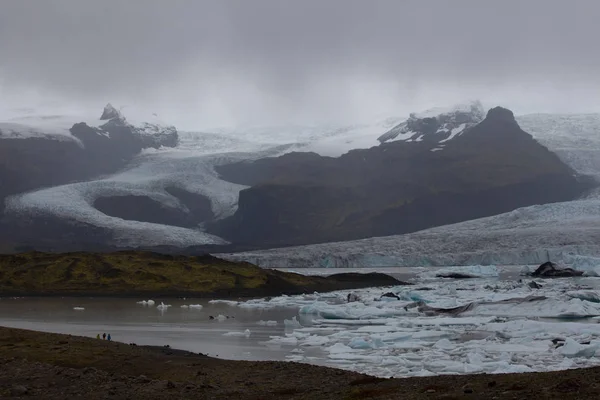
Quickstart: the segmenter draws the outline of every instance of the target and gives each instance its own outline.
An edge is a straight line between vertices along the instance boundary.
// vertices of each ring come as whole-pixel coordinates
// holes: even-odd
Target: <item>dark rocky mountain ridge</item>
[[[178,131],[172,126],[162,127],[147,123],[137,127],[130,124],[123,115],[109,104],[103,110],[101,119],[107,121],[98,127],[93,127],[83,122],[74,124],[69,130],[74,140],[58,140],[51,136],[10,139],[2,139],[2,128],[0,125],[0,216],[5,208],[5,199],[9,196],[40,188],[54,186],[76,181],[91,179],[106,174],[113,173],[124,167],[137,154],[144,148],[165,146],[172,147],[176,146],[178,141]],[[5,222],[0,224],[0,236],[3,230],[8,235],[14,235],[14,226],[7,227]]]
[[[93,201],[93,207],[105,214],[128,221],[141,221],[194,229],[206,228],[208,232],[230,241],[230,245],[206,245],[183,248],[142,246],[160,252],[193,254],[205,252],[225,252],[353,239],[406,233],[437,226],[501,213],[528,205],[573,200],[596,183],[578,176],[555,155],[519,127],[511,111],[498,107],[485,114],[480,104],[474,103],[469,106],[432,116],[412,114],[407,121],[393,128],[379,138],[381,145],[367,149],[352,150],[338,158],[324,157],[314,153],[289,153],[279,157],[222,165],[215,168],[225,181],[251,186],[240,192],[237,212],[229,218],[216,220],[208,197],[173,186],[163,189],[179,201],[180,207],[167,206],[147,196],[133,193],[129,195],[100,196]],[[102,114],[103,124],[96,128],[83,123],[75,124],[70,133],[78,140],[62,141],[39,138],[0,140],[0,177],[7,185],[0,188],[0,198],[38,188],[89,179],[121,170],[143,147],[177,146],[177,131],[172,127],[162,127],[150,124],[132,126],[121,113],[109,104]],[[0,228],[0,245],[3,235],[21,250],[68,251],[84,250],[114,251],[113,233],[108,229],[51,215],[5,216]]]
[[[0,201],[7,196],[42,187],[58,185],[114,172],[126,165],[130,160],[144,148],[165,146],[172,147],[177,145],[178,137],[176,129],[171,126],[162,128],[148,124],[138,128],[132,125],[109,103],[104,109],[100,120],[107,121],[98,127],[92,127],[83,122],[74,124],[70,129],[71,135],[78,140],[56,140],[49,137],[37,137],[13,139],[0,139]]]
[[[486,113],[484,108],[480,101],[475,101],[468,104],[460,106],[447,110],[439,111],[431,110],[423,114],[411,113],[407,120],[395,126],[390,130],[379,137],[378,142],[383,143],[394,140],[406,140],[404,141],[423,140],[441,142],[449,139],[454,135],[459,135],[479,123],[485,118]]]
[[[535,204],[571,200],[582,194],[589,186],[589,182],[582,180],[554,154],[520,129],[511,111],[498,107],[490,110],[483,121],[467,129],[440,149],[436,141],[425,139],[418,141],[396,141],[364,150],[354,150],[338,158],[323,157],[309,153],[292,153],[278,157],[221,166],[218,171],[224,179],[251,186],[240,193],[238,210],[235,215],[212,225],[209,231],[234,243],[253,244],[266,247],[346,240],[411,232],[435,226],[507,212],[516,208]],[[431,129],[421,135],[435,135],[438,130]]]

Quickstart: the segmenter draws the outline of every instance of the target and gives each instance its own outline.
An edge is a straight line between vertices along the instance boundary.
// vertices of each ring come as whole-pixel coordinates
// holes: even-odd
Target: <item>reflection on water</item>
[[[290,319],[298,313],[296,308],[285,308],[265,310],[247,309],[220,304],[209,304],[207,300],[189,299],[160,299],[172,306],[162,311],[155,306],[144,306],[136,303],[136,299],[94,298],[66,298],[36,298],[0,299],[0,325],[4,326],[93,337],[106,332],[111,334],[113,340],[128,343],[134,342],[139,345],[169,345],[173,347],[230,359],[261,360],[284,359],[285,352],[275,348],[267,348],[259,343],[268,340],[270,335],[282,335],[285,331],[283,320]],[[222,335],[227,332],[243,331],[248,328],[251,332],[250,338]],[[185,304],[201,304],[203,309],[180,308]],[[220,315],[232,317],[222,321],[211,320],[210,316]],[[267,326],[257,324],[261,321],[277,321],[277,326]],[[83,311],[74,310],[74,307],[84,307]]]
[[[210,304],[208,300],[190,299],[160,299],[152,307],[135,303],[143,299],[123,298],[66,298],[53,297],[49,298],[0,298],[0,325],[21,328],[94,337],[98,334],[110,333],[114,341],[144,345],[168,345],[172,347],[229,359],[262,360],[284,360],[290,354],[288,349],[272,343],[264,344],[273,336],[283,336],[286,332],[291,333],[293,329],[286,330],[283,320],[298,316],[303,326],[309,326],[315,316],[298,315],[298,306],[265,309],[236,307],[222,303]],[[370,269],[310,269],[294,271],[309,274],[325,275],[344,272],[380,272],[387,273],[401,280],[413,280],[424,287],[435,282],[435,287],[446,288],[448,282],[452,287],[457,281],[442,279],[425,280],[418,277],[424,273],[430,273],[437,268],[374,268]],[[489,277],[481,281],[481,288],[490,296],[495,296],[493,286],[500,281],[518,280],[521,267],[502,267],[497,277]],[[305,359],[317,364],[326,363],[320,346],[298,349],[303,352]],[[489,336],[491,332],[474,330],[461,336],[460,341],[480,340]],[[569,281],[598,287],[597,279],[578,278]],[[228,332],[244,332],[247,328],[251,331],[250,336],[223,336]],[[172,306],[164,310],[157,308],[161,300]],[[221,321],[209,317],[219,315],[232,317]],[[201,309],[180,307],[191,304],[201,304]],[[259,324],[259,321],[276,321],[277,325]],[[84,307],[80,312],[74,307]],[[321,326],[321,334],[326,333]]]

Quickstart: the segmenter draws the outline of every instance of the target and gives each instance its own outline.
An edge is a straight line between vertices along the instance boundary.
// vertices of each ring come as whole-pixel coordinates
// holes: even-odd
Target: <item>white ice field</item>
[[[337,367],[383,377],[427,376],[445,374],[498,373],[549,371],[600,365],[600,279],[591,277],[537,280],[542,289],[532,289],[528,285],[532,278],[498,279],[497,275],[506,269],[491,267],[477,267],[469,271],[485,277],[466,280],[432,278],[431,268],[424,270],[414,285],[351,291],[360,297],[360,301],[347,303],[347,291],[299,296],[285,296],[241,302],[225,301],[233,308],[272,309],[282,307],[294,307],[298,312],[298,318],[284,321],[286,334],[272,337],[262,344],[270,348],[287,350],[287,360]],[[413,307],[420,300],[430,307],[449,308],[472,304],[466,311],[453,315],[440,314]],[[401,299],[379,297],[385,292],[396,292]],[[512,267],[513,274],[518,275],[520,268]]]
[[[309,268],[353,268],[399,266],[503,265],[538,264],[549,260],[574,265],[593,267],[600,266],[600,192],[594,191],[582,199],[567,202],[538,205],[522,208],[500,215],[429,229],[414,233],[352,241],[320,244],[234,254],[221,256],[234,260],[244,260],[266,267]],[[542,144],[552,150],[566,163],[579,173],[600,178],[600,114],[563,115],[543,114],[534,114],[515,117],[520,126]]]
[[[53,215],[109,229],[113,232],[115,245],[166,245],[181,246],[226,243],[223,239],[206,233],[201,226],[194,229],[125,220],[103,214],[93,207],[94,200],[102,196],[116,196],[126,194],[145,195],[168,207],[185,208],[177,199],[163,189],[174,186],[210,197],[214,214],[221,219],[236,212],[239,191],[246,187],[222,180],[214,170],[215,166],[230,162],[280,155],[294,150],[313,151],[333,157],[354,148],[363,148],[378,145],[377,138],[402,119],[392,118],[370,124],[342,127],[296,127],[254,128],[245,130],[181,133],[179,147],[145,151],[124,171],[97,180],[53,187],[19,195],[7,200],[7,212],[14,213]],[[550,258],[554,261],[571,263],[578,256],[600,257],[600,193],[591,193],[587,199],[554,204],[538,205],[491,217],[409,234],[355,241],[226,255],[230,258],[248,260],[262,266],[293,267],[370,267],[414,265],[489,265],[538,264]],[[600,177],[600,114],[564,115],[536,114],[516,117],[521,127],[557,154],[578,172]]]

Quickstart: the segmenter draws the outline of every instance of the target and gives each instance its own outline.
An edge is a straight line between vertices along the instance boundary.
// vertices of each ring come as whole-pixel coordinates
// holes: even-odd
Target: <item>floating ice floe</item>
[[[277,321],[270,320],[266,321],[261,320],[257,322],[258,325],[265,326],[274,326],[278,325]]]
[[[199,304],[191,304],[189,305],[182,305],[179,307],[186,309],[194,309],[199,310],[203,308],[203,306]]]
[[[328,297],[315,294],[252,300],[251,308],[268,308],[273,304],[298,309],[302,324],[295,318],[285,321],[285,334],[271,336],[265,345],[289,350],[287,360],[331,366],[384,377],[428,376],[441,374],[506,373],[549,371],[600,365],[600,303],[596,302],[600,295],[600,283],[594,278],[559,279],[545,280],[540,288],[532,289],[526,281],[501,281],[494,277],[471,280],[428,280],[428,290],[420,291],[413,287],[354,289],[362,301],[346,302],[347,291],[332,292]],[[394,293],[398,298],[381,299],[386,292]],[[412,294],[419,296],[419,300],[411,298]]]
[[[579,271],[583,271],[585,276],[600,277],[600,257],[579,256],[575,256],[570,260],[569,265],[574,269]]]
[[[160,302],[162,303],[157,306],[158,311],[159,310],[165,310],[170,307],[171,307],[171,305],[165,304],[163,303],[165,302]]]
[[[73,307],[73,310],[78,311],[83,311],[86,309],[83,307]]]
[[[286,319],[284,321],[284,325],[286,329],[288,329],[301,328],[302,326],[295,316],[290,320]]]
[[[223,336],[236,337],[246,337],[246,338],[250,337],[251,333],[252,332],[248,329],[244,330],[246,331],[237,331],[227,332],[223,334]]]
[[[239,302],[237,301],[228,300],[224,300],[214,299],[216,300],[211,300],[210,299],[209,304],[227,304],[225,305],[235,306],[239,304]]]
[[[600,350],[600,341],[596,341],[585,344],[581,344],[577,342],[571,338],[567,338],[565,341],[563,346],[559,347],[559,352],[566,357],[572,358],[576,358],[581,357],[588,358],[595,357],[597,352]]]
[[[151,306],[155,304],[154,300],[144,300],[136,302],[136,304],[140,304],[146,306]]]
[[[564,293],[568,296],[573,298],[577,298],[586,301],[596,303],[600,303],[600,292],[596,291],[588,290],[580,290],[576,291],[571,291]]]

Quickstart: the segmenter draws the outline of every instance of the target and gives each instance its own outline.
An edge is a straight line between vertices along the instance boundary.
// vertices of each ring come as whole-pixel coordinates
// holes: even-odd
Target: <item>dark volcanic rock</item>
[[[578,271],[571,268],[564,268],[560,267],[556,264],[548,261],[540,265],[531,275],[535,277],[574,277],[583,275],[583,271]]]
[[[543,286],[534,281],[532,281],[528,283],[528,287],[532,288],[533,289],[541,289]]]
[[[14,243],[13,248],[4,251],[10,253],[37,250],[42,250],[50,252],[63,251],[79,251],[83,249],[98,251],[115,250],[105,245],[112,240],[112,234],[109,230],[81,222],[63,219],[56,216],[16,215],[11,214],[4,217],[0,226],[0,242]]]
[[[374,286],[378,286],[403,285],[410,285],[410,283],[400,281],[386,274],[380,273],[339,273],[330,275],[327,278],[333,281],[341,283],[344,282],[352,283],[369,282]]]
[[[351,151],[338,158],[322,157],[313,153],[292,153],[278,157],[217,167],[222,178],[233,182],[253,186],[240,192],[238,211],[231,217],[209,225],[209,231],[236,244],[270,247],[355,239],[412,232],[436,226],[508,212],[517,208],[536,204],[572,200],[589,188],[589,183],[584,183],[555,155],[519,127],[511,111],[500,107],[490,110],[484,120],[446,143],[442,151],[431,151],[438,144],[427,141],[396,141],[368,149]]]
[[[380,296],[380,299],[385,297],[386,298],[393,298],[397,300],[400,300],[400,297],[392,292],[388,292],[383,294]]]
[[[146,196],[140,195],[124,195],[108,197],[100,197],[94,201],[94,207],[104,214],[128,220],[147,222],[192,228],[197,227],[200,223],[212,220],[214,217],[209,199],[203,195],[192,193],[177,187],[167,187],[164,191],[177,198],[182,207],[171,207],[163,204]]]
[[[134,134],[131,128],[115,120],[111,120],[102,126],[102,129],[89,127],[86,123],[75,124],[70,130],[73,136],[79,139],[83,143],[85,156],[87,163],[95,166],[95,169],[102,171],[101,173],[112,172],[122,167],[135,155],[141,151],[142,147],[140,141]]]
[[[471,275],[460,273],[443,273],[441,274],[437,274],[436,277],[441,278],[461,279],[471,279],[476,277]]]
[[[188,209],[192,219],[198,222],[203,222],[212,220],[214,216],[210,199],[207,197],[200,194],[190,192],[180,188],[172,186],[165,188],[165,191],[175,197]]]
[[[415,140],[417,139],[432,142],[439,142],[449,137],[454,129],[460,129],[459,135],[482,121],[485,116],[484,108],[480,102],[474,102],[468,106],[456,109],[452,109],[434,116],[422,116],[412,113],[406,121],[396,126],[378,138],[379,142],[383,143],[400,137],[404,140]]]
[[[105,214],[123,219],[185,227],[195,227],[200,223],[214,218],[211,208],[210,200],[204,196],[188,192],[182,189],[171,187],[166,189],[167,192],[177,198],[182,204],[184,208],[169,207],[146,196],[127,195],[108,197],[101,197],[95,200],[94,207]]]
[[[198,224],[190,217],[188,213],[176,208],[168,207],[146,196],[128,195],[123,196],[105,197],[97,198],[93,206],[104,214],[128,220],[187,227],[193,227]]]

